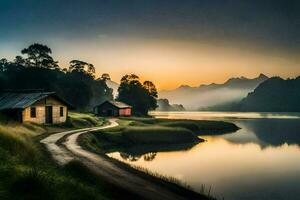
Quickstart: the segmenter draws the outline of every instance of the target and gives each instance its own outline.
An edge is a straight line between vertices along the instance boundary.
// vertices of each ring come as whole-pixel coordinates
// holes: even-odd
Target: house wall
[[[46,98],[37,102],[31,106],[23,110],[22,115],[23,118],[23,122],[32,122],[41,124],[45,123],[45,117],[46,119],[45,112],[45,107],[48,106],[52,106],[52,112],[53,124],[57,124],[66,122],[68,109],[66,106],[59,101],[52,97],[47,97],[49,98]],[[36,109],[36,116],[35,118],[31,118],[30,113],[31,107],[35,107]],[[60,113],[60,107],[63,107],[63,115],[61,118]]]
[[[119,112],[119,116],[131,116],[131,108],[127,108],[123,109],[120,109]]]
[[[23,110],[22,114],[23,120],[23,122],[31,122],[41,124],[45,123],[45,106],[31,106],[36,108],[36,117],[31,119],[30,114],[31,107],[29,107]]]

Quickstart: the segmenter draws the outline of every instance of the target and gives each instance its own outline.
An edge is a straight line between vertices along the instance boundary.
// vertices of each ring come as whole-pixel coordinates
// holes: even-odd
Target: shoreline
[[[147,169],[143,169],[129,164],[108,156],[107,153],[110,151],[107,149],[101,149],[101,147],[98,148],[93,148],[86,143],[85,139],[89,136],[97,134],[97,135],[101,135],[104,133],[102,132],[93,131],[86,134],[79,136],[78,141],[81,147],[86,150],[95,153],[105,159],[121,168],[126,171],[143,178],[154,183],[159,186],[169,188],[176,191],[180,194],[184,194],[185,197],[188,196],[190,197],[187,199],[215,199],[214,197],[208,196],[200,191],[195,191],[188,185],[172,177],[168,177],[154,172],[152,172]],[[190,143],[184,143],[180,145],[185,145],[189,144],[192,146],[199,143],[205,141],[200,139],[198,142]],[[130,123],[126,122],[122,122],[121,124],[125,124],[125,127],[129,126]],[[240,129],[234,125],[235,130],[231,130],[233,131]],[[174,122],[177,120],[168,120],[168,122]],[[213,121],[213,123],[219,123],[221,122]],[[223,131],[223,134],[228,131],[229,130]],[[175,143],[174,146],[179,145]],[[209,121],[203,121],[206,123]],[[117,146],[111,146],[113,148]],[[171,151],[175,149],[169,149]],[[124,120],[123,118],[119,120]],[[141,119],[145,120],[142,117]],[[123,129],[124,127],[119,128]],[[95,143],[94,140],[92,143]],[[164,144],[164,146],[166,145],[168,144]],[[98,138],[100,140],[102,139]],[[138,119],[140,118],[135,118]]]
[[[138,196],[139,198],[146,199],[201,199],[205,200],[210,199],[204,195],[200,194],[176,184],[150,175],[143,172],[139,170],[135,169],[130,166],[123,164],[116,160],[111,158],[104,154],[96,154],[91,151],[87,151],[83,148],[76,142],[80,135],[84,135],[90,131],[95,131],[95,128],[92,128],[88,131],[77,132],[66,137],[66,141],[59,145],[66,149],[74,156],[74,160],[80,161],[84,165],[88,168],[105,182],[114,187]],[[113,120],[110,120],[111,124],[110,127],[115,127],[117,123]],[[103,130],[107,127],[102,127]],[[53,152],[55,156],[55,152]]]

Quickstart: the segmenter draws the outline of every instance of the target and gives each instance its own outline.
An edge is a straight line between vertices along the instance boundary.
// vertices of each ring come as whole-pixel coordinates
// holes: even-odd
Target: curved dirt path
[[[74,155],[73,155],[65,148],[57,144],[59,140],[68,135],[80,132],[83,133],[89,132],[90,131],[94,131],[102,129],[114,127],[112,125],[111,123],[110,125],[98,127],[88,128],[78,129],[76,130],[66,131],[58,133],[52,134],[49,136],[41,140],[40,142],[43,143],[51,154],[54,160],[60,165],[64,165],[71,161],[71,160],[75,159]],[[119,125],[117,124],[112,124],[115,126]]]
[[[107,181],[119,187],[127,190],[145,199],[159,199],[166,200],[187,199],[182,196],[178,195],[167,188],[163,188],[157,185],[123,169],[119,167],[115,164],[111,162],[103,156],[90,152],[81,148],[77,142],[79,136],[88,132],[98,130],[119,126],[115,119],[110,119],[110,124],[105,126],[93,128],[82,129],[71,131],[64,132],[51,135],[40,141],[45,144],[47,148],[50,152],[55,160],[61,165],[63,165],[74,159],[79,160],[91,170],[98,175],[102,177]],[[65,141],[62,145],[58,145],[57,141],[64,137],[66,137]]]

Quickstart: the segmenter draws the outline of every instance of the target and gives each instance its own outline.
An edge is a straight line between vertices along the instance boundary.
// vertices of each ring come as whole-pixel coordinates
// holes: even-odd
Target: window
[[[32,118],[36,118],[36,108],[35,107],[31,107],[30,110],[30,117]]]
[[[60,107],[60,116],[63,117],[64,115],[64,108],[62,107]]]

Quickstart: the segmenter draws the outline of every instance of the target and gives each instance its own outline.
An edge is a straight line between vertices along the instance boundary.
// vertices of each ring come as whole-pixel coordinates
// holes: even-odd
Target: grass
[[[95,116],[95,115],[88,113],[81,113],[69,112],[69,117],[66,125],[72,127],[81,128],[95,126],[100,126],[104,124],[106,122],[104,118],[100,118]]]
[[[81,145],[98,152],[104,153],[129,148],[127,147],[142,145],[160,146],[171,147],[172,145],[191,144],[195,144],[200,142],[204,140],[197,137],[192,131],[182,128],[175,128],[160,126],[122,126],[108,130],[99,131],[87,134],[81,136],[79,141]]]
[[[200,141],[200,139],[191,131],[187,129],[179,127],[178,128],[159,126],[134,126],[132,127],[126,127],[122,132],[122,136],[127,140],[128,140],[133,143],[138,144],[164,144],[191,143]]]
[[[156,177],[167,182],[172,183],[187,189],[187,190],[194,191],[199,194],[200,194],[204,195],[207,199],[208,200],[216,200],[216,199],[211,193],[211,188],[210,186],[207,190],[206,187],[204,184],[201,187],[200,191],[196,191],[188,184],[174,177],[170,176],[163,175],[159,173],[155,172],[143,167],[132,165],[130,166],[137,170],[138,170],[151,176]]]
[[[198,135],[206,135],[223,134],[231,132],[233,132],[239,129],[235,124],[227,122],[221,121],[196,120],[176,119],[168,119],[146,118],[133,118],[126,119],[132,122],[128,124],[134,126],[138,126],[157,125],[164,126],[174,128],[176,127],[188,129]]]
[[[150,175],[158,178],[163,180],[167,182],[170,182],[185,188],[189,190],[193,190],[192,187],[185,182],[182,181],[174,177],[170,176],[163,175],[159,173],[155,172],[152,171],[146,168],[140,166],[132,165],[133,168],[143,172]]]
[[[177,149],[180,144],[184,149],[188,147],[181,144],[195,144],[203,141],[203,139],[199,138],[198,135],[217,134],[221,134],[238,130],[238,127],[231,123],[215,121],[185,120],[172,120],[166,119],[144,118],[138,118],[132,117],[130,118],[122,118],[118,122],[121,126],[107,130],[98,131],[93,133],[82,136],[80,141],[81,145],[85,146],[94,151],[103,153],[108,152],[124,150],[128,151],[128,148],[132,147],[152,145],[161,150],[170,150],[173,148]],[[153,150],[153,148],[148,148],[149,150]]]
[[[57,199],[67,200],[76,199],[113,199],[116,193],[121,193],[114,191],[112,187],[108,188],[101,180],[95,179],[86,168],[79,163],[73,162],[62,168],[58,166],[50,159],[49,155],[42,145],[38,142],[37,138],[50,133],[66,129],[86,127],[93,125],[99,125],[105,123],[104,119],[96,117],[90,114],[83,114],[71,113],[68,124],[64,125],[50,126],[46,126],[28,123],[22,124],[10,121],[1,115],[0,120],[0,199],[25,200],[46,199],[44,200]]]

